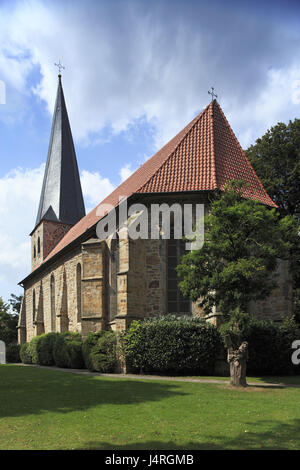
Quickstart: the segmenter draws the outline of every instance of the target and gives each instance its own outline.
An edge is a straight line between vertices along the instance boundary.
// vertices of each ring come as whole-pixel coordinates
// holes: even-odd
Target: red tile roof
[[[214,100],[178,134],[116,189],[93,210],[72,227],[45,259],[42,264],[46,262],[80,236],[99,221],[101,216],[97,215],[97,210],[101,204],[109,204],[115,207],[119,204],[119,198],[123,196],[128,197],[136,193],[151,193],[197,191],[223,189],[227,180],[242,179],[250,183],[249,189],[245,192],[245,196],[273,207],[277,207],[265,191],[233,132],[218,103]]]

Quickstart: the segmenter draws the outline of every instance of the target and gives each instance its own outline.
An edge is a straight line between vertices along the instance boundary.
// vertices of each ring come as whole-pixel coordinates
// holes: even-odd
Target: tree
[[[5,341],[6,345],[17,342],[17,330],[16,328],[18,324],[18,314],[14,313],[9,313],[9,305],[3,301],[3,300],[0,296],[0,340]]]
[[[282,216],[300,214],[300,118],[293,121],[289,121],[289,124],[279,123],[267,131],[261,138],[257,139],[255,145],[251,145],[246,151],[246,154],[262,182],[265,189],[274,202],[279,206],[279,210]]]
[[[289,121],[289,124],[279,123],[266,132],[261,138],[257,139],[255,145],[251,145],[246,151],[247,156],[252,164],[256,172],[261,180],[266,191],[278,206],[281,216],[289,215],[296,216],[299,220],[300,212],[300,118],[293,121]],[[293,280],[293,290],[295,318],[300,324],[300,252],[298,249],[293,255],[294,262],[295,266]]]
[[[18,295],[12,294],[9,300],[8,301],[11,307],[11,308],[15,314],[19,314],[20,313],[21,305],[23,297],[22,295],[16,296]]]
[[[250,300],[261,300],[269,296],[276,285],[276,281],[273,274],[277,267],[278,259],[289,259],[290,252],[299,242],[298,232],[300,228],[295,218],[288,216],[281,219],[277,210],[268,208],[257,201],[242,198],[244,185],[242,181],[233,181],[226,186],[224,191],[211,205],[211,211],[204,219],[205,233],[205,240],[202,249],[193,251],[183,257],[177,271],[181,280],[179,285],[184,295],[200,305],[206,314],[210,313],[215,305],[223,314],[226,322],[234,318],[234,324],[238,326],[238,318],[246,312]],[[239,346],[236,341],[238,337],[235,331],[227,341],[228,357],[235,352],[237,358]],[[235,383],[242,385],[243,379],[236,377]],[[247,352],[244,346],[242,350],[246,358]],[[233,331],[232,324],[227,333]],[[240,376],[246,375],[242,369]],[[233,364],[238,362],[233,358]]]

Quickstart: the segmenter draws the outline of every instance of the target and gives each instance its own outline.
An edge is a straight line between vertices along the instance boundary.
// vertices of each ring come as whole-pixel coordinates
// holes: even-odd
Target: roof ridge
[[[222,191],[227,180],[234,179],[244,179],[250,183],[250,188],[245,197],[257,200],[271,207],[277,207],[265,190],[234,133],[221,107],[217,101],[213,100],[188,124],[131,175],[108,195],[84,217],[77,222],[64,236],[35,270],[39,268],[54,256],[95,226],[101,218],[97,211],[101,204],[118,207],[121,195],[128,198],[136,194],[147,193],[170,193],[192,191],[212,191],[218,188]]]
[[[214,118],[214,105],[216,102],[217,104],[216,99],[214,99],[211,104],[212,104],[212,113],[210,117],[211,119],[211,128],[212,150],[213,170],[213,181],[215,185],[216,189],[218,187],[217,174],[216,164],[215,145]]]
[[[217,103],[221,114],[230,132],[238,146],[242,153],[245,157],[247,165],[248,165],[256,177],[259,184],[264,193],[268,196],[271,201],[273,202],[272,200],[266,191],[260,179],[256,173],[247,156],[236,136],[220,105]],[[253,193],[253,189],[251,192]]]
[[[184,131],[187,127],[188,128],[187,130],[182,136],[179,141],[175,146],[173,149],[167,156],[159,167],[155,172],[154,174],[150,175],[150,176],[147,181],[146,181],[138,188],[136,192],[138,192],[151,180],[158,170],[162,168],[165,164],[166,165],[169,160],[173,155],[176,150],[181,144],[183,141],[192,131],[196,125],[200,120],[211,105],[211,103],[208,104],[192,121],[181,131],[177,134],[177,135]],[[150,158],[154,158],[160,150],[155,154]]]

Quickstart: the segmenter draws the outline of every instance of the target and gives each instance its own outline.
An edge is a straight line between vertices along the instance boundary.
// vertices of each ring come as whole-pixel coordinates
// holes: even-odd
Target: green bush
[[[284,364],[291,364],[291,357],[294,351],[295,351],[292,347],[293,342],[296,340],[300,340],[300,325],[293,319],[289,319],[287,318],[279,327],[281,337],[282,347],[281,359]],[[300,365],[296,365],[292,364],[291,367],[291,373],[300,374]]]
[[[28,353],[31,357],[32,364],[39,364],[38,355],[38,348],[39,336],[35,336],[29,343],[28,349]]]
[[[54,366],[54,361],[53,352],[55,343],[60,335],[59,333],[50,332],[52,333],[43,334],[39,336],[37,341],[36,348],[37,358],[38,364],[48,366]]]
[[[31,343],[27,342],[23,344],[20,349],[20,356],[22,363],[27,364],[32,364],[32,358],[30,348],[30,344]]]
[[[17,363],[21,362],[20,355],[20,346],[19,344],[11,343],[13,344],[8,344],[6,348],[6,362],[11,363]]]
[[[249,356],[247,364],[247,373],[255,375],[261,374],[270,375],[282,375],[286,374],[299,373],[299,367],[292,364],[291,357],[293,352],[292,348],[292,344],[295,339],[300,339],[300,333],[299,326],[291,319],[287,319],[280,324],[277,324],[271,321],[260,320],[250,315],[243,314],[238,318],[234,316],[230,322],[221,326],[220,331],[224,341],[226,334],[230,333],[235,343],[248,342],[248,352]]]
[[[117,364],[117,336],[115,332],[111,331],[102,331],[95,333],[90,333],[86,339],[83,344],[83,355],[85,364],[88,369],[92,371],[102,372],[103,373],[114,372],[116,368]]]
[[[137,321],[132,322],[130,327],[125,334],[125,352],[128,365],[136,372],[186,374],[213,374],[214,364],[222,348],[222,344],[220,335],[217,329],[212,325],[198,318],[188,317],[177,317],[169,315],[164,317],[149,320]]]
[[[65,332],[58,335],[57,336],[54,342],[53,353],[54,364],[58,367],[67,368],[78,368],[76,369],[84,368],[84,364],[82,352],[82,342],[80,333]]]

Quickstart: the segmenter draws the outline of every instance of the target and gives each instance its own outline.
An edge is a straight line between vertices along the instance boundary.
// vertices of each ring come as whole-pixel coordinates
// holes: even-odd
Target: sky
[[[34,228],[48,148],[57,84],[57,63],[60,57],[65,68],[62,72],[62,82],[76,150],[87,213],[198,114],[210,101],[209,88],[213,86],[221,106],[243,148],[247,148],[274,125],[300,117],[300,1],[166,0],[76,0],[28,1],[0,0],[0,289],[0,295],[6,301],[11,293],[20,294],[23,290],[17,285],[31,270],[30,232]]]

